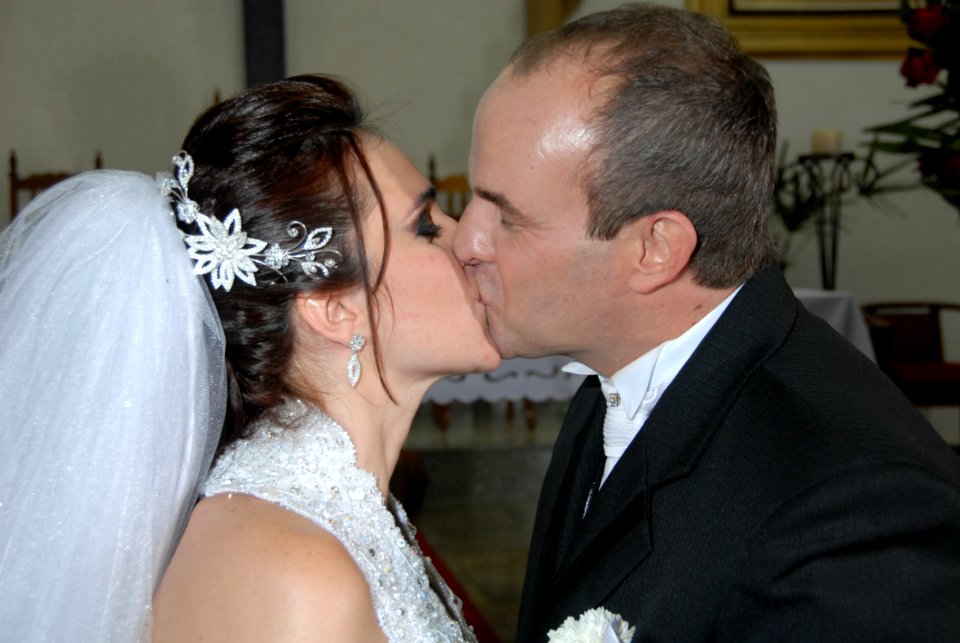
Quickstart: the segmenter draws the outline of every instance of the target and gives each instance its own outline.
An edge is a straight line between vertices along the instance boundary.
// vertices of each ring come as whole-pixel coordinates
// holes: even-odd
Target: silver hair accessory
[[[277,273],[279,281],[286,281],[286,276],[280,271],[292,261],[296,262],[304,274],[317,279],[327,277],[343,256],[337,251],[325,248],[333,235],[332,227],[318,227],[308,232],[303,222],[295,221],[288,226],[287,233],[295,242],[287,246],[248,237],[242,230],[242,222],[239,210],[235,207],[223,221],[200,212],[197,203],[188,197],[188,185],[194,171],[194,161],[187,152],[181,150],[172,160],[176,168],[176,178],[165,178],[160,185],[163,195],[174,198],[177,219],[187,224],[197,223],[201,234],[183,236],[190,258],[194,260],[194,271],[197,276],[209,274],[212,287],[230,291],[235,277],[252,286],[257,286],[255,274],[261,265]]]
[[[366,342],[364,335],[359,332],[355,332],[352,337],[349,343],[349,347],[351,350],[351,355],[347,364],[347,376],[351,387],[356,387],[361,375],[361,366],[358,353],[364,346]]]

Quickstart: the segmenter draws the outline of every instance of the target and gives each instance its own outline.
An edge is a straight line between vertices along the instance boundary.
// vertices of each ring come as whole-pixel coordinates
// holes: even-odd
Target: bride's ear
[[[295,297],[293,313],[306,328],[332,342],[347,346],[355,331],[363,331],[365,324],[366,310],[362,303],[362,298],[350,293],[334,293],[315,292],[301,294]]]

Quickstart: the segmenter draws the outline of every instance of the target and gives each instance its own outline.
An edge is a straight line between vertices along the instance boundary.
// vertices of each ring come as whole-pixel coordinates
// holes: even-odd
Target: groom
[[[701,16],[663,7],[638,5],[596,14],[524,43],[481,100],[475,119],[469,172],[475,194],[456,231],[454,250],[478,282],[492,335],[505,356],[569,355],[575,372],[591,374],[575,397],[555,447],[538,506],[517,635],[518,641],[542,641],[566,620],[602,606],[637,628],[637,640],[677,641],[868,640],[950,640],[960,632],[960,462],[885,375],[797,301],[778,270],[765,223],[769,207],[776,129],[773,92],[765,69],[741,52],[728,32]]]

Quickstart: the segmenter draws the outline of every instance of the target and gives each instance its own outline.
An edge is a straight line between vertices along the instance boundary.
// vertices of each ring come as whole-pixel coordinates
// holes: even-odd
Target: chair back
[[[466,207],[471,195],[471,191],[466,174],[452,174],[441,177],[437,176],[435,156],[431,155],[428,162],[430,183],[437,189],[437,204],[446,214],[455,219],[459,219]]]
[[[960,304],[933,302],[895,302],[861,306],[870,329],[878,365],[897,385],[909,400],[918,406],[960,406],[960,363],[946,360],[943,349],[941,313],[945,311],[960,312]]]
[[[878,362],[881,366],[893,363],[943,362],[944,357],[940,313],[943,308],[960,310],[960,305],[928,302],[898,302],[894,303],[869,304],[862,307],[870,329]]]
[[[10,218],[13,219],[20,210],[20,193],[27,193],[30,197],[23,203],[25,204],[35,197],[42,191],[70,177],[71,173],[55,171],[42,172],[21,176],[18,172],[16,155],[15,150],[11,150],[9,161],[9,170],[10,192],[9,198],[10,210]],[[103,165],[101,154],[97,151],[94,163],[95,169],[102,169]]]

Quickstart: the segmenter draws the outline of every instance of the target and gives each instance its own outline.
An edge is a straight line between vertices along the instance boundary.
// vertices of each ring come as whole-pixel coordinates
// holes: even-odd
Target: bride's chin
[[[486,373],[495,370],[500,364],[501,359],[499,353],[490,345],[486,345],[483,350],[473,354],[470,359],[465,362],[465,367],[459,374]]]
[[[500,365],[501,359],[500,354],[492,344],[486,344],[483,349],[472,354],[464,360],[455,372],[449,372],[443,375],[443,377],[489,372],[494,370]]]
[[[501,357],[496,347],[490,344],[484,361],[479,370],[482,372],[487,372],[492,371],[499,367],[501,361]]]

